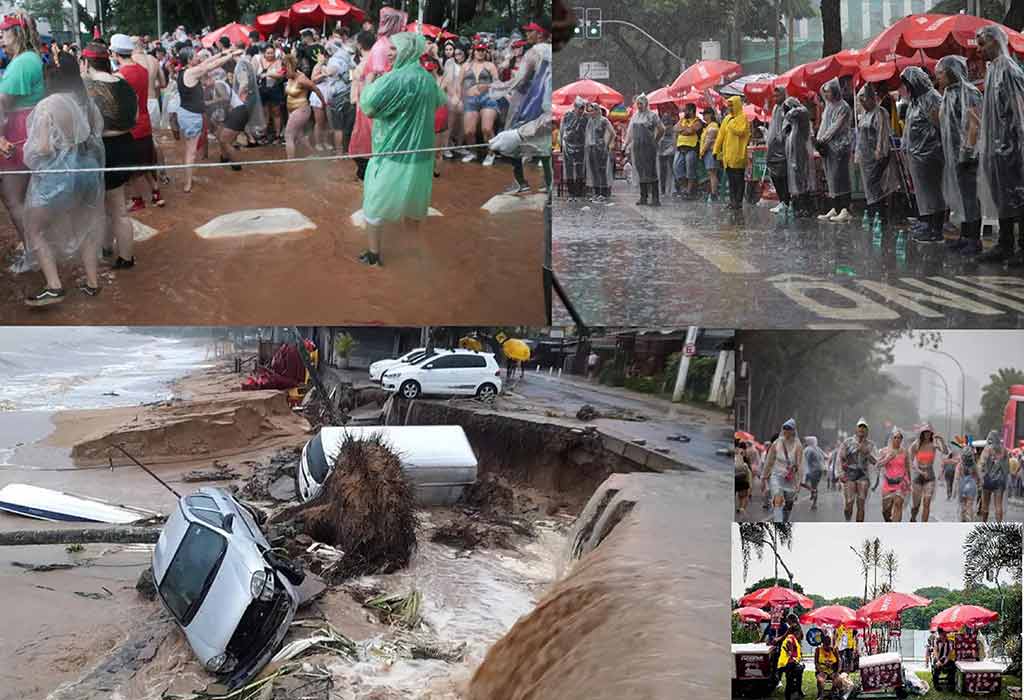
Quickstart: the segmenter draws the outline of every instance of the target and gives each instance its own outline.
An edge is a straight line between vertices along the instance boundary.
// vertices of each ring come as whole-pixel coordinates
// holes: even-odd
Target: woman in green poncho
[[[366,87],[359,100],[362,111],[373,120],[372,144],[374,153],[434,148],[434,115],[437,108],[446,103],[447,98],[434,79],[418,62],[427,47],[423,35],[411,33],[399,33],[391,37],[395,52],[393,68]],[[365,264],[377,266],[381,265],[379,224],[404,218],[421,219],[427,215],[432,191],[434,154],[428,151],[406,155],[373,157],[366,171],[363,202],[363,212],[368,225],[369,247],[359,258]]]

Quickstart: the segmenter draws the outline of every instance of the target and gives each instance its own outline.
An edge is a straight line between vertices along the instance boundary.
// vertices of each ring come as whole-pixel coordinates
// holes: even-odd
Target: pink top
[[[902,492],[906,492],[909,486],[906,455],[902,452],[887,462],[884,471],[882,489],[883,494]],[[900,483],[890,484],[890,480],[899,482]]]

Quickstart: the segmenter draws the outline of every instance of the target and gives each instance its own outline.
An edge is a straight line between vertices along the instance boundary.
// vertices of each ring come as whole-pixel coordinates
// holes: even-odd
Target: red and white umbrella
[[[681,104],[694,104],[700,109],[704,109],[710,106],[721,108],[726,105],[725,99],[717,92],[713,90],[702,91],[692,87],[689,91],[680,97]]]
[[[617,91],[596,81],[587,79],[574,82],[556,90],[552,94],[552,104],[572,104],[576,97],[581,97],[589,102],[597,102],[603,106],[610,108],[623,102],[623,95]]]
[[[265,34],[283,34],[288,31],[290,24],[290,10],[280,10],[271,12],[257,16],[254,24],[256,29]]]
[[[789,95],[800,98],[815,94],[814,92],[807,84],[804,74],[805,65],[800,65],[792,68],[778,76],[772,83],[773,87],[784,87]]]
[[[452,39],[457,39],[458,36],[439,27],[427,23],[423,23],[422,28],[422,33],[426,36],[430,36],[435,38],[439,38],[443,40]],[[420,30],[420,23],[415,21],[408,24],[405,28],[407,32],[418,33]]]
[[[736,608],[732,614],[738,616],[741,621],[747,623],[757,623],[770,621],[771,615],[763,610],[751,606]]]
[[[355,22],[360,22],[364,20],[366,15],[362,9],[343,0],[301,0],[290,6],[292,26],[304,27],[309,26],[319,26],[330,20],[346,19]]]
[[[663,87],[647,94],[648,100],[651,107],[668,104],[683,105],[682,97],[676,95],[672,95],[667,87]]]
[[[912,50],[923,50],[937,58],[950,53],[957,54],[967,54],[975,51],[977,47],[975,36],[979,28],[994,24],[1007,32],[1012,50],[1019,52],[1024,48],[1024,37],[1018,32],[990,20],[966,14],[932,15],[933,19],[927,22],[913,22],[902,35],[902,44]]]
[[[222,36],[226,36],[231,40],[232,46],[240,42],[250,45],[249,33],[255,30],[254,28],[240,23],[230,23],[204,36],[201,40],[202,45],[208,48],[212,46],[219,41]]]
[[[958,604],[942,611],[932,618],[930,627],[933,631],[939,629],[948,631],[957,630],[964,626],[981,626],[994,622],[1000,614],[980,606]]]
[[[857,63],[841,62],[836,55],[831,55],[803,65],[803,79],[808,88],[816,92],[825,84],[833,79],[857,73]]]
[[[696,63],[684,70],[669,87],[670,92],[677,94],[683,94],[692,88],[700,90],[722,84],[740,76],[742,72],[742,66],[734,61],[720,60],[704,60]]]
[[[913,607],[924,607],[930,604],[930,600],[921,596],[896,592],[889,592],[871,601],[857,610],[857,615],[872,622],[891,621],[899,616],[903,610]]]
[[[917,53],[912,57],[898,57],[894,60],[876,63],[861,68],[858,75],[858,83],[881,83],[890,89],[896,89],[899,85],[899,78],[904,68],[911,66],[916,66],[924,68],[933,74],[938,60]]]
[[[814,603],[812,599],[788,588],[776,585],[769,587],[758,589],[740,598],[739,603],[742,606],[762,607],[767,606],[777,606],[789,608],[798,606],[804,608],[810,609],[814,607]]]
[[[745,98],[748,103],[755,104],[763,109],[767,106],[771,99],[774,87],[771,81],[766,81],[762,82],[753,82],[745,84],[743,89]]]
[[[830,605],[821,607],[804,614],[800,618],[800,622],[804,624],[811,624],[826,625],[834,627],[845,626],[849,628],[863,629],[869,626],[868,621],[858,616],[856,612],[850,608],[840,605]]]

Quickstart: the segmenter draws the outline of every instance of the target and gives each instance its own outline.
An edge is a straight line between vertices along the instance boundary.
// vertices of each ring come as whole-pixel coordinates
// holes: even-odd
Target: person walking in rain
[[[969,522],[974,519],[975,507],[975,500],[978,496],[979,485],[981,478],[974,449],[970,444],[968,439],[968,443],[961,451],[961,457],[955,471],[955,488],[960,507],[960,522]]]
[[[431,74],[422,68],[418,59],[426,50],[425,37],[414,33],[399,33],[390,37],[395,49],[393,69],[376,79],[362,91],[359,104],[366,116],[374,120],[372,135],[374,153],[428,149],[434,146],[434,117],[436,109],[448,100]],[[363,210],[367,224],[369,247],[359,258],[365,265],[381,266],[381,224],[387,221],[397,221],[405,217],[416,220],[426,218],[432,193],[434,154],[426,151],[401,155],[375,156],[367,167],[363,199]]]
[[[815,147],[821,156],[824,166],[831,208],[828,212],[819,216],[819,220],[841,223],[847,223],[853,219],[849,211],[851,187],[850,172],[849,168],[853,121],[851,108],[843,98],[838,78],[832,79],[821,88],[821,95],[825,106],[816,136]]]
[[[610,185],[613,165],[611,154],[611,147],[614,140],[614,131],[611,123],[604,114],[600,105],[595,102],[588,105],[587,111],[588,117],[586,131],[586,145],[588,180],[592,183],[593,191],[592,203],[605,203],[610,199],[611,193]]]
[[[786,148],[787,184],[794,212],[797,217],[806,217],[811,215],[811,199],[815,186],[813,151],[811,143],[811,124],[809,111],[797,98],[791,97],[784,102],[784,114]]]
[[[824,471],[826,456],[819,446],[817,437],[809,436],[805,438],[804,461],[806,465],[807,483],[810,489],[811,502],[810,511],[817,511],[818,487]]]
[[[729,184],[730,208],[734,210],[742,209],[745,187],[745,171],[747,159],[747,147],[750,137],[750,126],[743,112],[741,97],[733,96],[728,99],[729,114],[722,120],[714,148],[714,153],[725,169]]]
[[[772,518],[774,522],[788,522],[801,484],[803,480],[804,449],[797,436],[795,419],[791,418],[782,425],[782,434],[769,448],[762,474],[762,490],[770,490],[772,502]]]
[[[874,86],[869,83],[864,85],[858,93],[858,102],[862,112],[858,121],[855,160],[860,169],[867,208],[870,216],[877,216],[884,226],[888,221],[889,197],[897,189],[898,179],[891,154],[891,135],[890,116],[886,109],[880,105]]]
[[[1008,38],[999,26],[989,25],[978,30],[976,36],[978,52],[988,65],[985,81],[979,141],[979,160],[986,190],[994,202],[999,220],[999,237],[997,245],[978,259],[983,262],[1007,262],[1012,266],[1024,266],[1024,221],[1020,220],[1024,212],[1024,71],[1008,52]],[[1014,256],[1014,231],[1019,226],[1019,251]]]
[[[585,197],[586,179],[586,166],[585,155],[587,118],[585,110],[587,103],[582,97],[577,96],[574,101],[574,108],[564,115],[561,123],[560,136],[567,187],[570,201]]]
[[[944,159],[939,126],[939,111],[942,100],[925,71],[916,66],[909,66],[901,74],[901,82],[909,97],[909,102],[903,138],[904,146],[907,152],[919,217],[928,225],[927,229],[914,237],[917,242],[942,242],[946,205],[943,196],[943,179]]]
[[[985,447],[982,451],[979,461],[981,477],[981,499],[979,511],[979,520],[987,523],[991,505],[994,511],[995,522],[1003,522],[1004,505],[1009,468],[1009,454],[1003,445],[1001,435],[994,430],[988,433]]]
[[[633,171],[638,178],[640,189],[640,199],[637,203],[638,206],[660,206],[660,199],[658,189],[657,147],[665,129],[657,113],[650,110],[647,95],[641,94],[634,99],[635,111],[627,129],[625,148],[630,154]]]
[[[949,451],[943,439],[935,435],[934,428],[926,422],[918,429],[918,437],[910,447],[910,453],[912,469],[912,497],[911,522],[916,521],[918,513],[921,512],[921,522],[928,522],[930,514],[930,507],[934,494],[936,482],[936,467],[942,468]]]
[[[860,418],[857,423],[855,435],[846,439],[840,448],[840,465],[841,475],[840,479],[844,486],[844,516],[846,521],[850,521],[854,514],[854,506],[856,506],[856,522],[863,522],[865,518],[865,506],[868,493],[870,467],[876,463],[876,447],[868,437],[869,427],[866,419]]]
[[[776,87],[773,94],[773,107],[766,137],[766,164],[770,174],[772,182],[778,197],[779,204],[770,211],[775,214],[787,214],[791,209],[788,182],[788,172],[786,150],[786,136],[784,119],[786,112],[784,104],[787,99],[786,89],[782,87]]]
[[[903,444],[903,433],[898,427],[894,427],[891,432],[888,444],[879,454],[877,466],[878,472],[873,490],[877,489],[879,482],[882,483],[882,514],[884,522],[901,522],[905,501],[910,492],[909,455],[907,449]]]
[[[939,121],[944,159],[943,182],[943,195],[950,209],[953,222],[960,225],[960,238],[949,246],[964,255],[974,256],[982,252],[981,239],[982,214],[978,193],[978,164],[976,148],[980,124],[982,95],[969,79],[966,59],[961,56],[950,55],[942,58],[936,66],[936,76],[943,91],[939,117]]]

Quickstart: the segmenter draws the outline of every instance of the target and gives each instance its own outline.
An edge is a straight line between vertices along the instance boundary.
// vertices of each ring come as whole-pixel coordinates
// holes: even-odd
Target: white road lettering
[[[919,302],[926,302],[936,306],[950,308],[986,316],[1003,315],[1005,312],[972,300],[953,292],[929,285],[913,278],[900,278],[900,282],[919,288],[921,292],[905,290],[882,282],[867,280],[857,280],[857,284],[877,294],[892,303],[903,307],[924,317],[939,318],[945,316],[943,312],[932,309]]]
[[[847,289],[836,283],[805,275],[795,274],[781,274],[766,279],[782,293],[803,308],[825,318],[854,321],[899,320],[900,314],[855,291]],[[845,299],[854,306],[831,306],[808,295],[812,291],[824,292]]]
[[[1015,300],[1005,295],[996,294],[982,289],[978,289],[976,285],[971,285],[960,281],[938,276],[928,278],[933,281],[973,295],[979,298],[1001,305],[1019,312],[1024,312],[1024,303]],[[969,279],[974,282],[973,278],[966,278],[962,277],[959,279]]]

